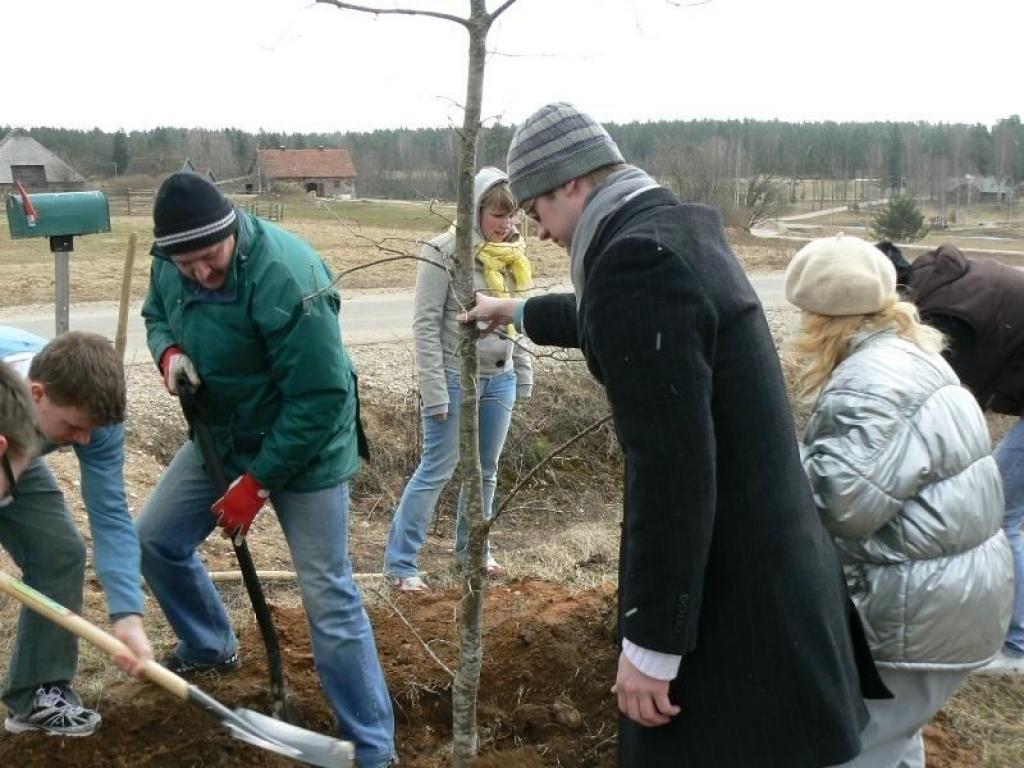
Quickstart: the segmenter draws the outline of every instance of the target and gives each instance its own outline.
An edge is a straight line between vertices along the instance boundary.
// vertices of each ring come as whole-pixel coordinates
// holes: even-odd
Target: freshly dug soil
[[[616,709],[609,687],[614,678],[617,654],[614,643],[614,590],[611,586],[575,593],[559,584],[529,578],[490,586],[485,609],[485,658],[480,687],[481,754],[476,768],[563,766],[610,768],[616,764]],[[0,765],[36,768],[103,766],[117,767],[208,768],[244,765],[256,768],[285,768],[296,763],[232,739],[213,719],[152,686],[126,682],[108,688],[100,704],[105,723],[94,736],[79,740],[29,735],[0,737]],[[395,704],[400,765],[412,768],[440,768],[449,764],[451,729],[450,679],[390,606],[378,599],[368,601],[382,663]],[[315,674],[304,613],[299,608],[273,610],[284,653],[289,693],[311,729],[330,733],[333,721]],[[390,595],[392,602],[446,666],[455,669],[459,593],[452,591],[420,595]],[[245,664],[236,675],[198,680],[200,687],[227,705],[269,712],[265,661],[259,636],[254,627],[241,637]],[[942,714],[925,730],[930,767],[962,768],[979,764],[979,755],[959,744],[942,727]]]
[[[573,594],[562,585],[530,579],[494,585],[489,589],[485,611],[485,661],[480,685],[481,766],[615,766],[615,709],[609,690],[615,670],[614,595],[612,588]],[[0,737],[0,765],[28,768],[88,766],[184,768],[246,765],[261,768],[296,765],[289,760],[234,740],[215,720],[154,687],[127,682],[107,688],[105,700],[99,703],[105,722],[94,736],[79,740],[30,735]],[[395,704],[398,749],[403,767],[439,768],[449,763],[451,730],[450,679],[390,607],[380,600],[370,600],[369,608],[385,673]],[[285,660],[289,693],[312,730],[331,731],[332,718],[315,674],[304,613],[299,609],[274,609]],[[454,670],[456,659],[458,592],[425,595],[392,595],[393,603],[445,664]],[[229,706],[269,712],[266,668],[258,632],[254,629],[242,635],[243,667],[236,675],[196,680],[202,689]]]

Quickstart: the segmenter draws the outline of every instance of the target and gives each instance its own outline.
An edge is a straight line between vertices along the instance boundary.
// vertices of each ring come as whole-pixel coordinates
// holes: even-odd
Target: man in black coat
[[[860,751],[858,733],[867,720],[862,695],[887,695],[875,672],[832,542],[818,519],[800,461],[792,417],[776,352],[758,299],[726,242],[719,214],[709,207],[683,204],[641,170],[627,165],[603,127],[569,104],[549,104],[527,119],[514,135],[507,160],[511,186],[525,211],[538,223],[538,235],[569,249],[574,293],[534,297],[524,302],[480,297],[464,319],[496,326],[513,321],[536,343],[581,348],[590,370],[604,384],[625,458],[625,510],[620,554],[619,611],[622,650],[614,690],[620,711],[619,758],[622,766],[819,768],[847,761]]]

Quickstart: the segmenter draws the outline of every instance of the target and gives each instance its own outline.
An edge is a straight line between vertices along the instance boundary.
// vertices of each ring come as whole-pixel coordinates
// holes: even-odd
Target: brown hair
[[[611,175],[617,172],[627,169],[629,165],[625,163],[612,163],[595,169],[576,178],[593,188],[597,188]],[[530,203],[538,198],[548,196],[549,198],[554,195],[555,191],[563,185],[560,184],[551,190],[538,194],[536,197],[517,202],[523,208],[522,203]]]
[[[804,365],[799,377],[799,394],[805,398],[812,398],[826,383],[836,368],[848,355],[850,342],[858,332],[892,328],[901,337],[929,353],[941,353],[945,343],[943,335],[935,329],[921,323],[916,307],[911,303],[899,301],[894,296],[879,312],[867,315],[827,316],[804,311],[798,333],[787,341],[787,351]]]
[[[18,457],[33,456],[39,451],[41,444],[41,434],[39,430],[35,407],[23,380],[13,367],[0,360],[0,434],[7,438],[8,451]]]
[[[489,188],[480,200],[479,213],[481,213],[488,208],[492,209],[498,214],[509,214],[516,210],[517,206],[517,202],[507,181],[500,181]]]
[[[608,177],[614,173],[624,170],[629,167],[626,163],[614,163],[597,168],[579,177],[579,179],[584,180],[596,188],[602,184]]]
[[[28,376],[30,380],[45,385],[47,395],[57,406],[81,408],[98,426],[123,422],[126,405],[126,388],[122,364],[108,339],[98,334],[82,332],[67,332],[53,339],[32,360]]]

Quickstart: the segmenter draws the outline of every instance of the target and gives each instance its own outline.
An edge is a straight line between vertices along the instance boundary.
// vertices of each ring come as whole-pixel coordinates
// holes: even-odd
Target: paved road
[[[348,346],[411,340],[412,305],[413,293],[367,293],[343,299],[341,311],[343,337]],[[70,327],[74,330],[93,331],[113,338],[116,329],[117,306],[112,302],[71,304]],[[52,305],[29,308],[12,307],[0,310],[0,324],[11,325],[50,339],[56,330]],[[133,305],[129,320],[126,358],[130,362],[148,362],[143,321],[139,313],[141,305]],[[763,303],[768,306],[784,303],[783,273],[756,273],[750,277]]]

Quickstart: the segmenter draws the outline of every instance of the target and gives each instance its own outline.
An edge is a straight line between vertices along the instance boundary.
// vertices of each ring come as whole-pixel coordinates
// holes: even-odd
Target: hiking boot
[[[408,577],[396,577],[389,580],[389,586],[401,592],[410,593],[427,593],[431,591],[429,586],[420,576],[412,576]]]
[[[218,662],[210,663],[187,662],[181,659],[173,653],[167,656],[162,663],[165,668],[181,676],[209,676],[232,673],[238,670],[241,665],[240,655],[236,652]]]
[[[84,737],[92,734],[100,724],[102,719],[98,712],[82,707],[81,698],[66,684],[55,683],[41,686],[36,691],[32,709],[25,715],[8,714],[4,724],[5,730],[10,733],[41,732],[51,735],[71,737]]]

